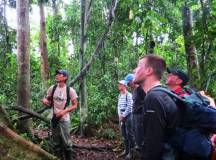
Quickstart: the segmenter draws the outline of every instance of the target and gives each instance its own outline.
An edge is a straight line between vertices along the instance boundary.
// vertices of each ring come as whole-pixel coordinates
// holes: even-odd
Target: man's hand
[[[62,117],[69,112],[70,112],[76,109],[78,107],[76,106],[73,106],[69,107],[63,110],[56,114],[56,117],[61,118]]]
[[[77,101],[78,100],[74,99],[72,101],[72,106],[70,107],[68,107],[56,114],[56,117],[59,118],[63,117],[63,116],[69,112],[70,112],[76,109],[77,107]]]
[[[213,147],[215,148],[216,146],[216,134],[214,134],[211,138],[211,142]]]
[[[56,114],[56,117],[59,118],[63,117],[68,111],[69,110],[65,109],[61,111]]]
[[[120,121],[124,121],[125,120],[125,116],[124,118],[121,114],[119,118]]]
[[[50,106],[51,104],[51,103],[47,98],[43,98],[45,99],[42,99],[42,103],[47,106]]]
[[[204,91],[200,91],[200,94],[208,99],[210,103],[210,106],[214,107],[215,109],[216,107],[216,105],[213,98],[209,95],[207,95]]]

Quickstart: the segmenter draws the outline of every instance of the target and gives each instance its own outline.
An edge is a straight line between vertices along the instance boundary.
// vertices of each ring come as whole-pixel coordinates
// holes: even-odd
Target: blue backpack
[[[169,139],[168,141],[172,146],[178,150],[183,152],[191,156],[197,157],[205,159],[208,159],[211,153],[212,146],[209,138],[209,134],[216,133],[216,109],[210,106],[208,99],[202,96],[197,92],[195,92],[190,95],[184,97],[183,99],[169,90],[165,88],[161,87],[156,88],[152,89],[156,91],[161,91],[167,93],[174,101],[177,105],[179,109],[180,115],[180,122],[178,126],[175,131]]]

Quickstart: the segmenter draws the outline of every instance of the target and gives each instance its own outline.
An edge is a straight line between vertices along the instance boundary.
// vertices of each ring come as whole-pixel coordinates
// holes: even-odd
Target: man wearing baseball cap
[[[56,85],[52,85],[47,91],[47,96],[42,101],[43,104],[52,108],[52,118],[51,122],[52,136],[52,143],[54,154],[61,159],[65,159],[69,160],[73,159],[72,150],[72,140],[71,142],[69,127],[70,129],[70,115],[69,113],[76,109],[78,104],[77,101],[78,96],[73,88],[66,85],[69,75],[67,71],[68,70],[57,70],[56,73],[55,80],[57,84]],[[71,106],[70,104],[69,106],[70,102],[71,100]]]
[[[175,68],[167,68],[168,75],[166,80],[166,84],[171,91],[172,91],[181,97],[185,97],[184,96],[189,94],[185,91],[183,89],[184,86],[188,84],[189,78],[185,72],[179,69]]]
[[[69,75],[67,70],[59,69],[60,70],[56,70],[56,75],[61,74],[68,79]]]

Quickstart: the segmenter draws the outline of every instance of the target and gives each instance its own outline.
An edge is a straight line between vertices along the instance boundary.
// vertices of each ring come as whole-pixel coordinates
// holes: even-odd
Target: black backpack
[[[209,138],[211,133],[216,133],[216,109],[210,106],[208,99],[202,96],[197,92],[195,92],[190,95],[186,96],[183,99],[169,90],[165,88],[161,87],[157,87],[157,88],[152,89],[156,91],[161,91],[167,93],[174,101],[177,105],[179,109],[180,115],[180,123],[178,127],[176,127],[175,131],[168,141],[173,147],[191,156],[197,157],[201,157],[203,159],[208,159],[211,153],[212,146]]]
[[[162,87],[158,87],[153,89],[154,90],[161,91],[166,93],[172,98],[179,108],[181,116],[181,126],[184,128],[189,128],[202,129],[209,133],[216,133],[216,109],[208,105],[210,104],[207,98],[202,96],[199,92],[195,92],[190,95],[188,95],[183,98],[180,97],[174,93],[167,89]]]

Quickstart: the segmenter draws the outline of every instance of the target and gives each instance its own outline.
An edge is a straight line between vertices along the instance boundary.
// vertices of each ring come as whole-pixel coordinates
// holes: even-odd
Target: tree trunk
[[[113,6],[110,8],[108,22],[106,28],[99,41],[92,55],[91,56],[90,60],[88,62],[78,74],[72,81],[70,84],[70,86],[73,86],[74,84],[77,80],[81,80],[81,78],[85,76],[87,72],[90,68],[92,64],[96,59],[96,58],[100,53],[100,51],[103,47],[103,45],[108,36],[108,34],[112,26],[112,22],[114,21],[115,14],[114,16],[115,11],[118,1],[119,0],[113,0]]]
[[[86,33],[86,11],[87,13],[86,8],[87,4],[86,0],[81,0],[81,26],[80,30],[81,34],[80,41],[80,70],[82,70],[86,63],[85,57],[84,55],[86,51],[87,40]],[[87,116],[88,109],[87,104],[87,91],[86,80],[85,76],[82,76],[80,80],[80,118],[81,124],[80,131],[81,137],[83,134],[83,127],[85,120]]]
[[[152,35],[152,32],[149,39],[149,49],[148,53],[150,54],[154,54],[155,43],[154,39]]]
[[[29,41],[30,28],[29,23],[29,1],[27,0],[17,0],[17,51],[18,63],[18,67],[17,94],[17,105],[25,108],[29,108],[30,100],[30,70]],[[20,121],[17,125],[17,129],[22,132],[32,133],[31,132],[30,128],[31,126],[31,122],[30,120],[26,120],[24,121]]]
[[[52,160],[56,159],[57,160],[57,157],[54,156],[45,151],[38,146],[26,140],[10,129],[6,126],[4,124],[0,123],[0,134],[1,142],[0,140],[1,152],[2,150],[1,155],[2,156],[7,159],[29,159],[36,160],[34,159],[41,160]],[[6,154],[7,155],[2,155],[2,154]]]
[[[212,73],[208,73],[209,65],[208,63],[212,60],[210,60],[213,55],[211,55],[213,48],[213,40],[212,36],[209,36],[209,28],[208,30],[209,24],[208,20],[209,22],[210,13],[208,1],[200,0],[202,15],[202,27],[200,31],[201,31],[202,44],[201,47],[200,61],[199,65],[200,69],[200,75],[202,75],[200,78],[200,88],[204,88],[204,86],[207,90],[207,80]]]
[[[3,0],[1,4],[0,2],[0,10],[1,8],[0,17],[0,21],[4,24],[0,24],[3,26],[1,30],[0,30],[2,33],[1,32],[2,38],[3,43],[4,41],[4,45],[1,49],[2,59],[5,64],[8,64],[9,62],[7,58],[6,60],[6,54],[11,52],[12,46],[11,48],[10,38],[8,32],[8,28],[7,17],[6,12],[7,14],[6,7],[7,1],[5,0]]]
[[[46,87],[47,87],[48,70],[48,53],[47,49],[46,32],[46,27],[45,18],[43,2],[39,2],[40,14],[40,44],[41,60],[41,78],[45,88]]]
[[[57,15],[58,11],[58,6],[57,8],[56,0],[52,0],[52,7],[54,15]]]
[[[54,37],[54,42],[53,42],[55,46],[56,52],[57,50],[57,55],[60,56],[60,51],[61,53],[60,49],[61,51],[60,44],[60,35],[59,30],[57,26],[52,26],[54,31],[55,31],[55,33],[53,39]],[[59,15],[57,14],[59,13],[57,0],[52,0],[52,7],[54,19],[53,19],[55,22],[56,18],[57,20]]]
[[[182,7],[182,11],[183,27],[183,32],[185,48],[187,63],[188,73],[190,80],[191,83],[192,81],[194,86],[198,85],[197,80],[199,81],[200,76],[199,76],[198,72],[197,68],[198,69],[196,53],[196,50],[192,36],[193,36],[192,29],[192,16],[190,8],[189,9],[186,5]]]
[[[116,81],[120,80],[119,79],[119,66],[118,68],[119,64],[118,66],[119,62],[119,58],[120,56],[116,45],[115,44],[113,48],[114,56],[114,76]]]

